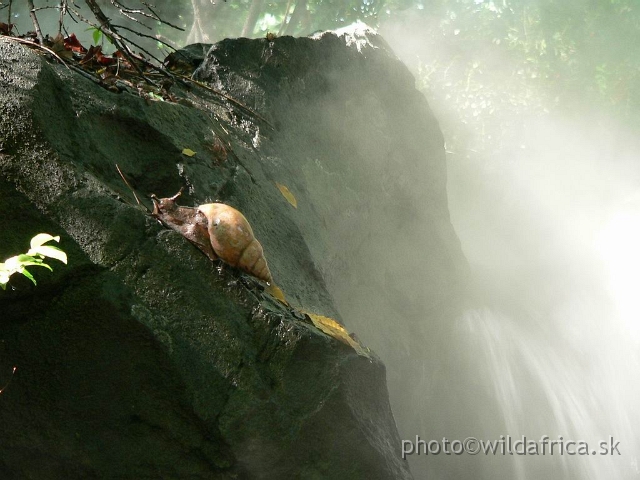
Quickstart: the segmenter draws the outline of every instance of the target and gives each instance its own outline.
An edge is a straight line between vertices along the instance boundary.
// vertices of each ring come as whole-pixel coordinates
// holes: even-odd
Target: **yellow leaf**
[[[192,157],[197,154],[196,153],[196,152],[188,148],[184,148],[182,151],[182,154],[187,156]]]
[[[279,183],[276,183],[276,185],[286,200],[295,208],[297,208],[297,201],[295,197],[291,192],[286,186]]]
[[[350,336],[346,329],[335,320],[329,317],[314,314],[306,311],[301,312],[305,314],[312,320],[314,326],[326,334],[353,348],[361,356],[369,357],[368,349],[360,344]]]
[[[266,292],[270,294],[279,301],[285,305],[289,306],[288,302],[286,300],[283,292],[279,287],[272,283],[273,284],[269,285],[266,289]]]

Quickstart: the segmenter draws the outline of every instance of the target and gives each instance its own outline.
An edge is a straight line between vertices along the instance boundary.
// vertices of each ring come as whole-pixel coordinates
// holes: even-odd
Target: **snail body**
[[[265,258],[262,246],[256,238],[249,223],[242,213],[228,205],[220,203],[209,203],[193,208],[176,205],[176,199],[182,194],[182,190],[172,197],[160,199],[152,195],[154,207],[152,215],[169,227],[177,231],[190,241],[212,260],[220,259],[224,262],[268,283],[272,283],[273,279]]]

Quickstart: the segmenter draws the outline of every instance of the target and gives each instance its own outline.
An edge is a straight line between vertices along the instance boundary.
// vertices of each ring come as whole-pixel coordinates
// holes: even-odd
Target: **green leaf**
[[[31,249],[33,249],[40,246],[49,241],[54,240],[57,242],[61,241],[59,236],[54,237],[50,235],[45,233],[42,233],[35,236],[31,239],[30,245]]]
[[[34,284],[35,285],[37,285],[37,283],[33,276],[25,269],[23,268],[21,272],[24,276],[31,280]]]
[[[5,269],[6,269],[11,272],[18,272],[22,263],[19,258],[19,256],[15,256],[9,258],[5,260],[4,265],[5,263]]]
[[[32,255],[37,253],[46,257],[54,258],[66,264],[67,264],[67,257],[66,253],[57,247],[44,245],[39,247],[35,248],[29,250],[28,254]]]
[[[102,32],[98,29],[94,29],[93,34],[93,40],[95,45],[97,45],[99,43],[102,36]]]
[[[53,271],[52,267],[45,263],[40,262],[38,263],[33,263],[29,262],[31,263],[25,263],[21,266],[39,266],[44,267],[50,270],[51,271]]]
[[[12,273],[21,273],[25,266],[41,266],[46,268],[52,271],[51,267],[45,263],[43,263],[43,260],[39,258],[30,255],[22,254],[6,260],[5,265],[9,265],[9,271]]]
[[[34,256],[33,254],[29,253],[25,254],[21,254],[14,257],[12,258],[16,258],[18,262],[22,263],[29,262],[42,262],[42,259]]]
[[[16,273],[20,273],[30,280],[36,285],[36,281],[32,275],[25,267],[28,266],[38,266],[46,268],[51,271],[54,269],[44,262],[44,257],[54,258],[67,264],[67,256],[65,252],[56,247],[43,244],[52,240],[59,242],[61,238],[58,236],[54,237],[48,234],[42,233],[33,237],[30,242],[31,248],[26,254],[21,254],[11,257],[0,264],[0,287],[6,291],[6,285],[9,281],[12,274]]]

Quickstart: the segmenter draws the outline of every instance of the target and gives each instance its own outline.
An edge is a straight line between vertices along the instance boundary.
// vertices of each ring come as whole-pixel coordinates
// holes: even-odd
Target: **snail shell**
[[[179,206],[175,201],[181,194],[182,190],[172,197],[160,199],[153,195],[151,197],[154,204],[152,215],[160,220],[164,224],[180,233],[195,245],[212,260],[219,258],[224,262],[268,283],[272,283],[273,279],[265,258],[261,244],[257,240],[249,223],[242,213],[230,206],[220,203],[205,204],[195,208]]]
[[[221,260],[241,270],[267,282],[272,282],[272,277],[265,259],[262,246],[255,237],[252,228],[243,214],[234,208],[220,203],[211,203],[198,206],[197,210],[205,216],[208,222],[208,231],[211,244],[214,251]]]

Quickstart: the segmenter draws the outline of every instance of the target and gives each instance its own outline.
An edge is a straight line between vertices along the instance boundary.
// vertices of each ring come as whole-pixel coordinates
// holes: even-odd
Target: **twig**
[[[183,79],[209,91],[215,94],[224,98],[233,104],[244,110],[270,127],[275,130],[275,128],[270,122],[247,106],[230,96],[203,83],[186,76],[178,74],[174,74],[179,78]]]
[[[141,9],[136,9],[125,6],[117,0],[110,0],[110,3],[119,10],[122,15],[142,25],[151,30],[151,28],[141,22],[132,15],[139,15],[159,22],[181,31],[185,30],[178,26],[164,20],[153,10],[149,4],[145,2],[140,2],[152,13],[150,14]]]
[[[123,181],[128,188],[129,188],[133,195],[138,205],[143,207],[149,213],[151,213],[149,209],[146,205],[142,204],[137,195],[135,191],[130,184],[122,172],[117,164],[115,164],[117,170]]]
[[[119,10],[122,15],[139,24],[150,30],[153,30],[132,15],[138,14],[148,18],[154,18],[142,10],[136,10],[128,8],[121,4],[116,0],[111,0],[111,4]]]
[[[141,37],[149,38],[154,40],[158,40],[156,38],[150,35],[143,34],[127,27],[120,25],[116,24],[112,24],[112,27],[116,27],[119,29],[123,29],[127,31],[131,32]],[[140,45],[128,39],[127,41],[138,48],[145,53],[151,58],[152,58],[161,64],[163,60],[161,60],[153,54]],[[136,58],[134,53],[132,52],[130,53]],[[169,46],[171,45],[166,45]]]
[[[185,29],[164,20],[157,14],[156,13],[147,2],[141,1],[141,3],[147,7],[152,13],[152,14],[156,16],[154,18],[158,21],[178,30],[183,31],[185,31]]]
[[[63,21],[64,17],[67,13],[67,0],[61,0],[59,8],[60,8],[59,24],[58,29],[58,35],[61,35],[63,27]]]
[[[98,76],[94,75],[93,75],[87,71],[73,64],[69,64],[68,66],[73,70],[81,74],[81,75],[99,85],[104,87],[105,83]]]
[[[201,42],[205,40],[200,20],[201,16],[200,15],[199,8],[198,4],[196,0],[191,0],[193,15],[193,19],[190,31],[187,37],[187,43],[192,43]]]
[[[17,366],[13,366],[11,376],[8,382],[1,388],[0,389],[0,394],[4,393],[4,392],[8,387],[10,384],[12,380],[16,370],[17,370]]]
[[[29,9],[29,13],[31,17],[36,33],[38,39],[41,45],[44,45],[44,39],[35,12],[35,8],[33,2],[33,0],[27,0],[28,5]]]
[[[75,23],[78,24],[79,22],[73,15],[69,9],[68,4],[67,7],[67,14],[70,19]],[[63,28],[65,32],[65,35],[69,36],[66,28],[66,26],[63,25]]]
[[[10,36],[6,36],[7,39],[15,41],[19,43],[30,45],[45,51],[50,54],[69,69],[69,65],[59,56],[52,50],[45,46],[32,41],[17,37]]]
[[[212,125],[212,133],[217,136],[226,143],[227,154],[230,154],[234,159],[247,173],[254,184],[258,184],[254,177],[250,169],[242,162],[233,149],[231,142],[228,137],[229,134],[223,125],[219,124],[215,122],[212,114],[210,118]],[[217,127],[220,127],[226,135],[221,134]]]
[[[50,6],[36,7],[32,10],[35,12],[37,12],[41,10],[49,10],[56,9],[56,10],[60,7],[56,5],[57,6]]]
[[[154,40],[166,46],[174,51],[178,50],[172,45],[162,40],[156,36],[141,33],[122,25],[116,24],[112,24],[112,26],[129,31],[134,34],[149,39]],[[155,57],[150,53],[148,51],[144,50],[147,54],[161,63],[163,63]]]
[[[12,4],[12,0],[9,0],[8,5],[8,19],[7,23],[10,24],[11,24],[11,16]]]

